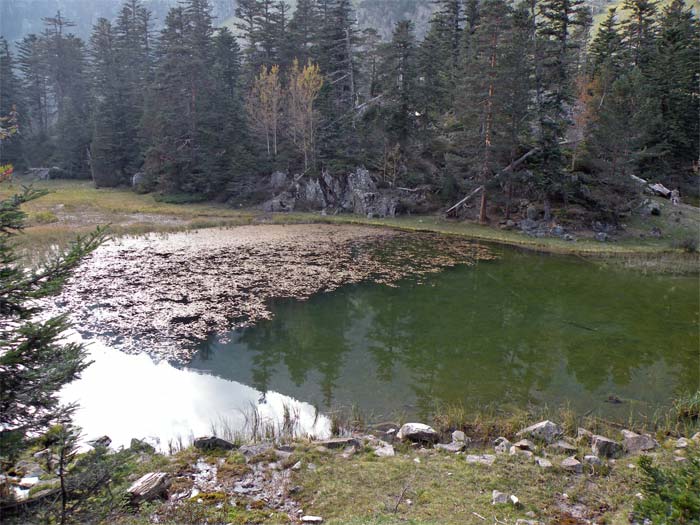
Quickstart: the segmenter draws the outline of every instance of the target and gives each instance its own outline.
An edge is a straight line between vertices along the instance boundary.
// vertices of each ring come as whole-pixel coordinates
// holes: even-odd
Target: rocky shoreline
[[[378,461],[393,461],[403,457],[417,465],[439,457],[451,457],[474,469],[491,469],[508,462],[513,469],[518,465],[568,478],[570,485],[580,479],[593,483],[602,472],[635,467],[629,461],[642,454],[656,457],[662,454],[671,454],[671,461],[678,464],[688,461],[687,453],[700,449],[700,431],[693,436],[668,439],[660,444],[652,435],[623,429],[617,439],[595,434],[585,428],[578,428],[575,435],[568,435],[561,426],[548,419],[524,428],[511,436],[499,436],[488,445],[474,441],[462,430],[442,434],[426,424],[410,423],[380,431],[352,433],[346,436],[317,441],[299,439],[288,442],[265,442],[240,445],[214,436],[197,438],[188,449],[171,456],[163,456],[145,441],[133,439],[129,451],[141,466],[160,465],[159,469],[130,475],[125,494],[134,510],[147,500],[161,502],[149,516],[150,522],[168,522],[183,505],[213,506],[218,509],[227,506],[279,517],[291,523],[322,523],[325,517],[315,512],[319,495],[304,493],[304,474],[315,473],[322,462],[334,460],[350,461],[373,457]],[[50,496],[55,492],[58,480],[50,476],[56,459],[48,449],[33,453],[33,459],[19,462],[14,476],[4,477],[5,490],[14,490],[20,503],[27,504]],[[484,495],[495,509],[502,506],[518,517],[515,525],[537,525],[552,522],[543,514],[532,510],[532,503],[522,494],[499,487]],[[567,523],[596,523],[601,509],[592,509],[576,501],[575,497],[561,494],[556,497],[556,515],[570,519]],[[111,441],[105,436],[90,442],[94,448],[109,447]],[[403,494],[396,505],[413,505],[412,501]],[[507,486],[511,480],[501,479],[500,483]],[[637,523],[632,515],[629,523]]]

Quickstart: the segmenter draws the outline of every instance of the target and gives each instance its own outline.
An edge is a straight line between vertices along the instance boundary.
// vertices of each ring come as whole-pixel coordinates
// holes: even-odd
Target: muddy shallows
[[[224,333],[271,317],[268,300],[280,298],[305,299],[318,292],[330,291],[347,284],[368,281],[391,285],[404,278],[417,277],[456,265],[467,265],[494,258],[487,247],[462,238],[424,233],[410,233],[378,228],[337,225],[260,225],[220,229],[209,229],[164,235],[156,234],[133,238],[120,238],[100,248],[81,266],[56,303],[61,310],[69,311],[78,329],[85,335],[96,337],[127,352],[146,352],[155,357],[181,363],[190,361],[198,342],[213,333]]]

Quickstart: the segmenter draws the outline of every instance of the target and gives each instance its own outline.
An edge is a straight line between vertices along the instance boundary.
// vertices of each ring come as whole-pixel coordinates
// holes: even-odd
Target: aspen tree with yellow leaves
[[[298,60],[294,59],[289,75],[289,83],[287,97],[287,111],[292,141],[303,154],[305,171],[309,169],[309,165],[313,166],[315,162],[315,133],[318,120],[318,114],[314,107],[315,102],[323,85],[323,79],[319,66],[309,61],[302,69]]]
[[[282,96],[282,90],[279,73],[279,66],[275,64],[270,67],[261,66],[260,72],[254,80],[247,100],[246,107],[249,118],[254,130],[265,137],[268,157],[277,156],[278,136]]]

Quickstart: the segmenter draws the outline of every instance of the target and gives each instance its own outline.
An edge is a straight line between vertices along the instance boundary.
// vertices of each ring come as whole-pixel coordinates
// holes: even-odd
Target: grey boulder
[[[400,440],[404,440],[414,442],[421,442],[436,443],[438,440],[438,433],[431,427],[425,424],[419,423],[406,423],[401,428],[397,434],[397,438]]]
[[[522,430],[516,434],[519,437],[526,437],[544,441],[549,444],[553,442],[563,434],[563,430],[556,424],[548,420],[545,420],[530,426]]]

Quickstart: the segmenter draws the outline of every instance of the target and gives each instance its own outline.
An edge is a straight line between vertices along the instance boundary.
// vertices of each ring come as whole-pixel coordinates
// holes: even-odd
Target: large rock
[[[235,445],[231,442],[216,436],[208,436],[204,437],[199,437],[195,439],[193,444],[195,448],[202,450],[213,450],[217,449],[226,450],[231,450],[235,448]]]
[[[439,437],[437,432],[430,426],[420,423],[406,423],[401,428],[397,434],[397,439],[415,442],[423,442],[436,443]]]
[[[290,192],[284,192],[263,203],[263,210],[267,212],[289,212],[293,211],[296,203],[296,197]]]
[[[311,179],[305,180],[298,193],[299,200],[303,205],[305,207],[309,209],[324,209],[329,205],[319,179],[317,178],[313,178]]]
[[[650,434],[638,434],[629,430],[622,430],[624,450],[629,453],[636,453],[655,449],[659,445]]]
[[[615,441],[600,435],[593,435],[591,443],[592,450],[595,455],[600,457],[613,458],[617,457],[622,453],[623,449],[622,445]]]
[[[287,174],[281,171],[277,171],[272,173],[270,177],[270,183],[273,190],[278,191],[285,188],[288,183]]]
[[[563,430],[556,424],[548,420],[545,420],[530,426],[517,433],[517,437],[528,437],[533,439],[545,441],[547,444],[554,442],[559,436],[563,435]]]

